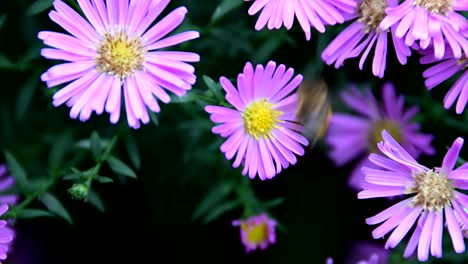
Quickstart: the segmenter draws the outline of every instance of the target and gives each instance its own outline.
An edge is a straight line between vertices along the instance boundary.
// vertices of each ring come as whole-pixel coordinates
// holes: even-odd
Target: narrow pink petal
[[[231,103],[237,110],[242,111],[243,111],[245,107],[244,103],[240,97],[238,90],[236,89],[229,79],[225,78],[226,77],[221,77],[220,79],[220,83],[223,88],[226,92],[226,97],[230,96],[229,97],[229,103]]]
[[[463,138],[459,137],[453,142],[453,143],[451,147],[449,149],[444,157],[442,164],[442,167],[446,172],[447,173],[453,170],[459,156],[459,154],[464,142]]]
[[[181,24],[184,19],[187,12],[189,11],[184,7],[180,7],[174,10],[160,21],[154,26],[145,33],[142,37],[145,41],[146,45],[150,46],[171,32],[177,27]]]
[[[378,214],[372,217],[367,218],[366,220],[366,224],[370,225],[374,225],[382,222],[390,218],[391,216],[395,215],[401,211],[406,207],[408,206],[412,199],[413,198],[408,198],[390,207]]]
[[[268,139],[260,139],[259,142],[260,157],[262,161],[260,166],[263,166],[265,170],[266,176],[269,179],[276,175],[275,169],[271,154],[269,152],[265,142]]]
[[[397,213],[393,215],[382,224],[378,227],[372,231],[372,237],[375,239],[381,238],[384,236],[400,224],[414,209],[406,206],[403,206]]]
[[[165,38],[153,43],[145,48],[149,50],[161,49],[164,48],[176,45],[186,41],[198,38],[200,36],[199,32],[195,31],[188,31],[181,33]]]
[[[418,245],[418,260],[421,261],[427,261],[429,256],[429,249],[431,242],[431,237],[432,237],[431,233],[433,230],[433,226],[435,215],[433,212],[427,212],[427,219],[424,224],[422,228],[421,234]]]
[[[455,252],[459,253],[463,253],[465,250],[465,246],[463,237],[462,232],[460,228],[458,223],[456,221],[452,208],[448,207],[445,207],[445,213],[447,224],[448,229],[451,237]]]
[[[443,212],[441,211],[439,212],[435,212],[435,217],[432,234],[431,242],[431,246],[430,251],[431,249],[431,255],[440,258],[442,257],[442,247],[443,227]]]
[[[392,233],[390,237],[389,237],[385,246],[386,249],[390,248],[394,248],[400,243],[403,238],[408,232],[420,215],[422,210],[422,207],[417,207],[412,210],[410,214],[406,216],[406,217]]]
[[[241,163],[246,155],[246,152],[249,139],[245,137],[242,140],[240,145],[238,149],[236,158],[234,161],[232,166],[235,168],[239,167]]]

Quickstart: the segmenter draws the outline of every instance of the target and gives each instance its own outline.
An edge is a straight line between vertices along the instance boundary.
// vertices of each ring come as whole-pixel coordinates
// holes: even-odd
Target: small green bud
[[[73,199],[80,200],[86,200],[88,196],[89,192],[89,188],[87,185],[83,184],[73,184],[73,185],[68,191],[71,195]]]

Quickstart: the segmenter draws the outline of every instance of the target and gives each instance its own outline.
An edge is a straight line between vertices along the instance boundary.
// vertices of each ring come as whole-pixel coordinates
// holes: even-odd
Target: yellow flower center
[[[403,139],[402,137],[401,126],[397,123],[393,121],[387,119],[383,119],[378,121],[374,123],[369,136],[369,149],[371,153],[374,153],[379,152],[377,145],[379,142],[383,141],[383,139],[381,135],[383,130],[385,129],[397,142],[401,144]]]
[[[412,206],[422,206],[426,210],[439,212],[440,211],[447,206],[451,205],[451,201],[454,196],[454,190],[452,182],[445,173],[435,170],[428,170],[430,171],[414,173],[413,175],[416,185],[407,187],[406,194],[416,193],[411,203]]]
[[[416,6],[420,6],[432,13],[445,15],[449,12],[452,11],[452,7],[454,0],[415,0],[415,4]]]
[[[126,31],[118,31],[114,32],[106,32],[97,47],[97,55],[94,59],[96,63],[96,67],[98,71],[123,79],[131,75],[138,70],[142,70],[145,59],[146,50],[139,37],[129,37]]]
[[[362,0],[357,6],[360,17],[358,21],[364,24],[366,27],[364,31],[367,33],[371,31],[380,31],[379,25],[386,15],[385,10],[388,6],[386,0]]]
[[[278,127],[277,123],[282,121],[278,119],[283,113],[282,111],[274,110],[273,107],[274,105],[265,99],[261,99],[256,101],[255,101],[246,107],[242,115],[244,123],[244,127],[247,133],[252,136],[257,140],[261,137],[265,137],[270,136],[273,129]]]
[[[250,226],[245,223],[241,223],[241,228],[246,232],[247,236],[247,241],[252,244],[257,245],[262,243],[263,242],[268,240],[268,228],[266,223],[262,223],[254,225],[250,225]]]

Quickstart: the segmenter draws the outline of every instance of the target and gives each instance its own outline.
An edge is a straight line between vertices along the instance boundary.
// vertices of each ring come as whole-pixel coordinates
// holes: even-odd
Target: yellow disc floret
[[[245,231],[247,240],[250,243],[254,245],[258,245],[262,243],[263,242],[268,240],[268,228],[266,223],[262,222],[257,224],[252,225],[248,225],[245,223],[241,223],[241,228]]]
[[[450,206],[454,195],[454,188],[451,180],[447,176],[446,174],[437,170],[430,170],[426,172],[419,172],[413,174],[415,185],[408,187],[405,193],[416,193],[411,203],[412,206],[422,206],[426,210],[438,212],[447,206]]]
[[[242,115],[244,123],[244,127],[247,133],[252,136],[257,140],[261,137],[265,137],[270,136],[273,129],[278,128],[279,118],[284,112],[277,110],[273,109],[274,104],[270,103],[265,99],[261,99],[256,101],[255,101],[246,107]]]
[[[98,71],[123,79],[131,75],[138,70],[142,70],[146,52],[146,50],[139,37],[130,38],[126,32],[127,31],[119,31],[115,32],[109,32],[105,33],[101,41],[97,47],[97,54],[94,59],[96,63],[96,67]]]

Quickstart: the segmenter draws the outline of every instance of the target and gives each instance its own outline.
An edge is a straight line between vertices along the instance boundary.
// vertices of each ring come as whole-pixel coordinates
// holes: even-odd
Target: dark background
[[[103,214],[87,203],[71,199],[66,191],[70,186],[70,182],[59,182],[53,191],[67,207],[74,220],[72,226],[59,218],[42,218],[18,221],[16,227],[18,236],[8,260],[8,264],[101,263],[172,263],[191,262],[220,263],[236,261],[270,263],[325,263],[326,257],[333,256],[341,264],[348,249],[355,241],[371,239],[372,227],[365,226],[364,219],[379,212],[387,207],[388,201],[378,199],[359,201],[355,192],[346,187],[346,178],[353,164],[337,169],[326,156],[326,146],[321,142],[291,167],[269,181],[262,182],[256,178],[252,183],[258,198],[266,200],[284,196],[285,202],[270,211],[286,229],[278,232],[278,243],[267,250],[246,254],[239,238],[239,230],[231,226],[231,221],[240,217],[241,209],[228,212],[207,225],[192,220],[192,214],[200,200],[221,178],[233,176],[224,174],[224,169],[231,167],[219,150],[205,149],[208,144],[219,144],[220,139],[209,132],[210,127],[200,127],[196,121],[209,118],[198,104],[188,103],[163,105],[158,127],[148,124],[137,131],[127,130],[136,138],[142,160],[137,180],[129,179],[111,184],[96,184],[95,189],[101,196],[107,209]],[[411,96],[412,104],[421,104],[423,130],[433,132],[437,137],[435,148],[443,153],[452,140],[466,131],[463,115],[452,117],[461,122],[450,127],[439,121],[452,113],[441,112],[441,101],[447,89],[437,88],[429,94],[425,91],[421,74],[424,69],[413,56],[406,66],[400,66],[390,51],[385,79],[381,80],[371,75],[370,60],[362,72],[357,67],[358,60],[351,60],[340,70],[325,66],[320,60],[320,51],[344,26],[328,27],[325,35],[314,32],[311,40],[307,42],[296,20],[293,30],[255,31],[254,26],[257,16],[251,17],[246,13],[251,3],[245,3],[214,24],[208,22],[220,0],[172,1],[164,14],[178,6],[185,5],[189,12],[182,29],[201,30],[201,38],[174,48],[200,53],[202,60],[195,64],[198,76],[207,75],[216,80],[221,76],[235,78],[247,61],[264,64],[271,59],[295,68],[298,74],[310,68],[316,74],[320,73],[328,83],[333,98],[349,82],[371,84],[375,92],[384,81],[391,80],[395,83],[398,91]],[[47,11],[28,16],[27,10],[34,0],[1,0],[0,14],[7,14],[6,22],[0,30],[0,57],[19,64],[13,67],[0,66],[0,112],[1,128],[0,147],[12,150],[28,170],[30,177],[42,176],[48,170],[42,165],[55,136],[70,130],[75,139],[86,138],[95,130],[103,137],[111,137],[116,128],[109,124],[107,115],[93,117],[86,123],[68,119],[67,107],[54,108],[51,104],[51,91],[37,77],[54,63],[41,58],[38,53],[43,44],[35,38],[40,30],[62,30],[47,19]],[[32,81],[31,100],[25,102],[20,99],[27,81]],[[115,150],[124,161],[129,161],[124,146],[120,141]],[[441,155],[421,159],[437,166]],[[196,141],[180,124],[200,133]],[[18,105],[26,104],[25,116],[18,118]],[[83,160],[82,169],[93,165],[91,160]],[[335,109],[343,108],[338,100],[333,100]],[[120,126],[126,126],[123,115]],[[106,175],[112,176],[112,172],[104,170]],[[204,89],[201,84],[193,89]],[[18,66],[23,59],[26,63]]]

